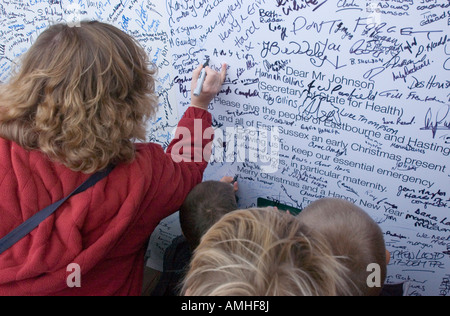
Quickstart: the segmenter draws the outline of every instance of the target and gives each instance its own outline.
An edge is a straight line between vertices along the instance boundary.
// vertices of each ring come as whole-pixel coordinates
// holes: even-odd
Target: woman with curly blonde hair
[[[62,24],[54,25],[43,32],[22,59],[20,67],[7,84],[0,86],[0,225],[0,238],[42,209],[65,197],[94,173],[112,164],[117,166],[107,178],[85,192],[73,197],[37,228],[0,256],[0,295],[140,295],[142,283],[144,253],[149,236],[160,221],[178,210],[190,190],[201,181],[207,162],[204,158],[195,161],[191,155],[204,149],[211,141],[212,133],[198,135],[211,127],[211,115],[207,111],[210,101],[219,92],[226,75],[226,65],[220,74],[208,68],[203,93],[197,97],[192,95],[191,105],[179,122],[179,130],[191,132],[192,137],[186,138],[179,132],[165,153],[160,146],[146,143],[146,121],[155,114],[158,104],[155,88],[155,67],[150,64],[145,52],[132,37],[113,26],[95,21],[81,23],[79,27],[72,27]],[[80,266],[81,288],[69,288],[66,281],[67,267],[74,263]],[[193,88],[201,70],[200,66],[193,73]],[[202,131],[194,131],[196,121],[201,123]]]

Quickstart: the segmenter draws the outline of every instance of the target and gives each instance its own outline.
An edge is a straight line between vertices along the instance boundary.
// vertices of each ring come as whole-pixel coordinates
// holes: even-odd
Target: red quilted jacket
[[[180,141],[174,140],[165,153],[160,146],[153,144],[138,144],[135,162],[117,166],[109,176],[85,192],[73,197],[35,230],[0,256],[0,295],[131,295],[136,296],[141,294],[145,249],[150,235],[161,220],[177,211],[192,188],[201,182],[207,161],[175,163],[170,154],[175,145],[180,145]],[[42,209],[65,197],[89,177],[85,174],[74,172],[59,164],[50,162],[47,157],[38,151],[28,152],[14,143],[0,138],[0,238]],[[201,109],[189,108],[179,123],[179,127],[187,127],[194,135],[194,119],[202,119],[202,131],[211,126],[211,114]],[[73,263],[79,264],[81,274],[81,287],[69,288],[66,281],[75,270],[67,268]],[[191,149],[203,149],[211,139],[204,139],[194,148],[194,141]],[[198,132],[195,137],[201,137]]]

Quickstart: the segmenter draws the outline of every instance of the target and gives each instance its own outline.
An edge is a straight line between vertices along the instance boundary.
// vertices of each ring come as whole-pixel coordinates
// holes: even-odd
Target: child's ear
[[[238,192],[239,189],[238,182],[236,182],[232,185],[234,186],[234,191],[237,192]]]
[[[391,260],[391,255],[389,251],[387,249],[386,252],[386,263],[389,264]]]

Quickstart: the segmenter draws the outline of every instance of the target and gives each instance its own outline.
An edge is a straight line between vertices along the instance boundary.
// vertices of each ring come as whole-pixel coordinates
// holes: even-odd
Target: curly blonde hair
[[[103,169],[112,163],[131,162],[135,157],[135,140],[146,141],[146,121],[155,114],[159,102],[155,93],[155,82],[156,68],[151,66],[145,51],[132,37],[113,26],[96,21],[82,22],[79,27],[71,27],[61,24],[51,26],[38,37],[36,41],[23,57],[19,70],[12,77],[8,83],[0,87],[0,136],[15,142],[27,150],[38,150],[46,154],[52,160],[63,164],[72,170],[87,173],[92,173]]]
[[[348,270],[341,262],[340,258],[334,257],[326,242],[320,235],[316,235],[299,221],[296,217],[271,208],[261,209],[240,210],[227,214],[204,235],[199,246],[194,253],[188,273],[183,283],[182,293],[192,296],[323,296],[350,295],[354,292],[354,288],[347,276]]]

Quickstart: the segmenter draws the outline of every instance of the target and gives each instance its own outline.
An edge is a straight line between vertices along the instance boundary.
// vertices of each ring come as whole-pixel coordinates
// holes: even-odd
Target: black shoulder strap
[[[49,206],[42,210],[26,221],[0,240],[0,255],[11,247],[19,241],[33,230],[38,227],[41,222],[42,222],[51,215],[64,203],[73,196],[85,191],[109,175],[114,168],[114,166],[109,166],[108,168],[93,175],[87,180],[68,196],[61,200]]]

